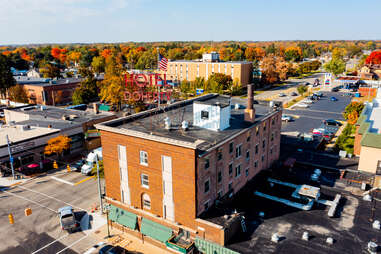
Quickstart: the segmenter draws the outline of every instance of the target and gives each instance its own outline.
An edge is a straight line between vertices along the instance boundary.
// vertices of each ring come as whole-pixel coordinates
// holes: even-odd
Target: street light
[[[106,204],[105,203],[104,208],[106,211],[107,228],[107,233],[108,233],[107,237],[110,238],[109,223],[109,212],[111,208],[110,204]]]

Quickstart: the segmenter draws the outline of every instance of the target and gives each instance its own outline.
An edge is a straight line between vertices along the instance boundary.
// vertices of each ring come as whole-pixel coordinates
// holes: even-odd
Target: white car
[[[308,104],[304,103],[300,103],[296,105],[298,106],[296,107],[307,108],[310,106]]]
[[[310,99],[305,99],[303,102],[304,103],[311,104],[314,102]]]
[[[284,121],[288,122],[291,121],[292,121],[292,117],[288,115],[282,114],[281,120]]]

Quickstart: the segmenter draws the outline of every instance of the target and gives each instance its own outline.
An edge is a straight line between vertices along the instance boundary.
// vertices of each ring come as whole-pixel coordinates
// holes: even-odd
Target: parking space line
[[[86,235],[82,237],[76,241],[71,244],[67,246],[63,249],[56,253],[57,254],[61,253],[67,249],[68,249],[75,245],[76,244],[89,236],[87,233]]]
[[[42,250],[56,242],[60,240],[61,240],[69,235],[68,232],[66,235],[62,236],[59,238],[53,241],[37,250],[31,253],[32,254],[34,254]]]
[[[70,185],[74,186],[74,183],[67,181],[63,179],[58,178],[54,176],[51,176],[51,178],[57,181]]]
[[[42,205],[41,204],[37,202],[24,197],[13,193],[8,191],[3,190],[5,191],[3,192],[5,192],[16,197],[20,198],[35,204],[39,206],[47,209],[55,213],[57,213],[57,211],[50,208],[46,206]]]
[[[89,180],[95,177],[95,175],[91,176],[82,180],[78,182],[74,183],[74,187],[75,186]]]
[[[31,192],[35,192],[34,193],[42,195],[51,199],[53,199],[60,202],[64,203],[64,204],[72,206],[72,207],[77,209],[79,210],[86,211],[85,209],[78,207],[64,201],[51,196],[44,193],[40,192],[27,188],[23,186],[18,186],[18,188],[21,188],[27,190]]]

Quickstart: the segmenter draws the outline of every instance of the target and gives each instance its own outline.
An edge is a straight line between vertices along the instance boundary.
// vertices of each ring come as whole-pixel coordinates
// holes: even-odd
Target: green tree
[[[60,70],[55,64],[49,63],[45,63],[41,69],[40,67],[40,72],[42,73],[45,78],[59,78],[61,76],[60,71]]]
[[[87,104],[98,99],[98,94],[97,83],[94,77],[91,75],[81,82],[80,87],[76,88],[74,92],[72,97],[73,103],[74,105],[83,104]]]
[[[16,84],[16,82],[11,72],[9,62],[8,62],[6,57],[2,55],[0,55],[0,92],[5,98],[8,89]]]
[[[19,85],[16,85],[9,88],[9,94],[8,92],[9,98],[12,101],[23,103],[28,103],[28,97],[26,91],[23,86]]]
[[[333,58],[332,60],[324,65],[324,68],[328,71],[336,75],[343,73],[345,70],[345,63],[342,59],[338,58]]]

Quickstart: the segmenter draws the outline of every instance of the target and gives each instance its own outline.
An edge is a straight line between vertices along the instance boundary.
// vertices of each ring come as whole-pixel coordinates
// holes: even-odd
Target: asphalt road
[[[296,107],[292,109],[284,109],[282,113],[288,115],[295,116],[293,121],[287,123],[283,121],[282,128],[282,132],[310,132],[311,130],[320,126],[323,120],[327,119],[344,120],[342,113],[345,109],[345,107],[351,102],[351,97],[347,96],[343,96],[345,93],[337,92],[323,92],[324,96],[319,100],[311,104],[309,108],[300,108]],[[334,96],[339,100],[337,101],[331,101],[329,97]]]
[[[0,246],[0,254],[13,253],[17,254],[32,253],[82,253],[97,242],[91,238],[86,231],[80,231],[70,234],[62,230],[60,226],[57,211],[62,206],[70,205],[74,208],[76,219],[79,221],[90,210],[91,206],[99,200],[96,178],[90,178],[83,176],[78,172],[62,173],[58,172],[53,175],[47,175],[33,179],[21,185],[16,186],[0,191],[0,198],[1,202],[0,211],[0,238],[3,242]],[[31,208],[33,213],[29,216],[25,216],[23,210],[27,208]],[[9,213],[13,214],[15,223],[11,225],[8,218]]]

